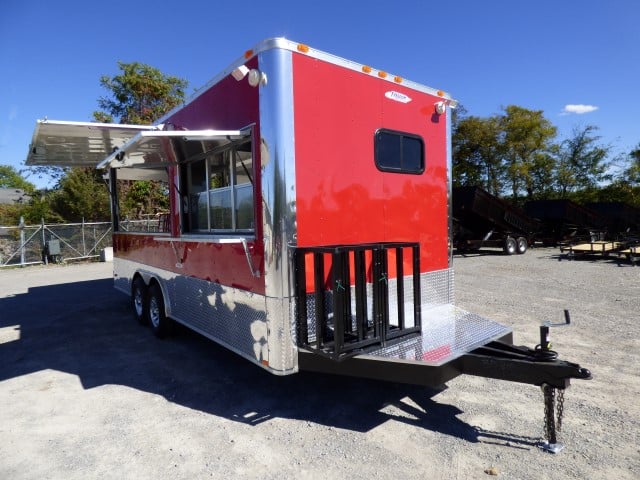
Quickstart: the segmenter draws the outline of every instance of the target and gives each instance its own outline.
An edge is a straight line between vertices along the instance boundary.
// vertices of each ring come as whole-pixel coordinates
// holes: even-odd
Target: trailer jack
[[[558,442],[557,435],[561,430],[564,411],[564,391],[570,384],[570,378],[588,380],[592,378],[591,372],[577,364],[558,359],[558,353],[552,350],[549,335],[549,328],[570,325],[569,311],[565,310],[565,323],[555,324],[547,322],[540,326],[540,344],[533,349],[521,346],[516,346],[498,341],[492,342],[460,357],[457,361],[461,373],[541,386],[544,399],[544,428],[545,440],[540,446],[543,450],[553,453],[559,453],[564,446]]]

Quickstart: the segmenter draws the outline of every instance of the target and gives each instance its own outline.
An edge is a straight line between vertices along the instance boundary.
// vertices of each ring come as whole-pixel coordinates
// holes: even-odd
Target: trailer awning
[[[206,151],[249,136],[252,129],[230,130],[162,130],[163,125],[152,126],[146,125],[111,124],[92,122],[77,122],[48,120],[37,121],[26,162],[29,166],[45,165],[49,166],[115,168],[129,167],[152,168],[175,163],[175,156],[171,153],[172,145],[171,140],[187,142],[206,142]]]
[[[38,120],[36,126],[26,162],[30,166],[46,165],[51,166],[61,166],[94,167],[102,161],[116,149],[121,147],[139,132],[157,130],[159,126],[140,125],[110,124],[91,122],[75,122],[48,120]]]
[[[181,142],[206,142],[206,151],[225,145],[234,141],[246,138],[251,134],[251,128],[241,130],[147,130],[138,132],[135,136],[100,162],[96,167],[101,168],[120,168],[127,167],[150,168],[176,163],[175,156],[171,152],[172,144],[169,140],[173,140]]]

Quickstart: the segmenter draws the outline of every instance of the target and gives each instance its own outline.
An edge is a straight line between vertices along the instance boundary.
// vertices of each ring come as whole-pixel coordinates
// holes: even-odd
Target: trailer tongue
[[[545,340],[537,350],[513,346],[511,328],[456,307],[453,296],[451,189],[450,109],[457,104],[447,93],[283,39],[270,39],[255,46],[182,105],[152,126],[38,121],[27,163],[103,167],[108,175],[113,219],[114,287],[130,296],[137,321],[148,324],[159,338],[167,335],[176,321],[206,336],[274,374],[286,375],[308,370],[435,386],[464,373],[542,386],[545,393],[547,450],[558,451],[556,410],[571,379],[590,379],[590,372],[551,353]],[[131,182],[153,182],[165,196],[166,211],[133,211],[126,193],[133,190]]]

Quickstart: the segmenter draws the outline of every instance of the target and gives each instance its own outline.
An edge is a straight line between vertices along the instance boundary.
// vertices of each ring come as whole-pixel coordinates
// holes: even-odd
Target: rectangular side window
[[[252,233],[255,227],[253,185],[253,153],[251,140],[241,142],[234,142],[224,147],[217,147],[210,150],[204,145],[201,153],[194,155],[182,165],[182,174],[185,179],[182,195],[185,200],[183,207],[185,220],[184,231],[196,233]]]
[[[424,172],[425,164],[424,143],[421,137],[413,134],[383,129],[376,130],[374,138],[374,148],[375,164],[379,170],[387,172],[415,174],[420,174]]]

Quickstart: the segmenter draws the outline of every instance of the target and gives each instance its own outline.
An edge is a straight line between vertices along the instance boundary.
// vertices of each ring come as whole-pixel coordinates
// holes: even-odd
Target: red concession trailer
[[[567,388],[570,378],[588,378],[588,370],[550,357],[547,340],[537,350],[512,346],[510,328],[454,306],[453,293],[451,206],[450,112],[456,103],[448,93],[281,38],[264,41],[245,53],[185,103],[151,126],[38,121],[29,154],[28,164],[94,165],[107,171],[112,201],[115,287],[130,296],[136,317],[162,338],[176,321],[219,343],[274,374],[287,375],[304,369],[437,386],[463,373],[548,386],[545,402],[552,402],[555,390]],[[162,181],[170,209],[148,220],[120,216],[123,182]]]

